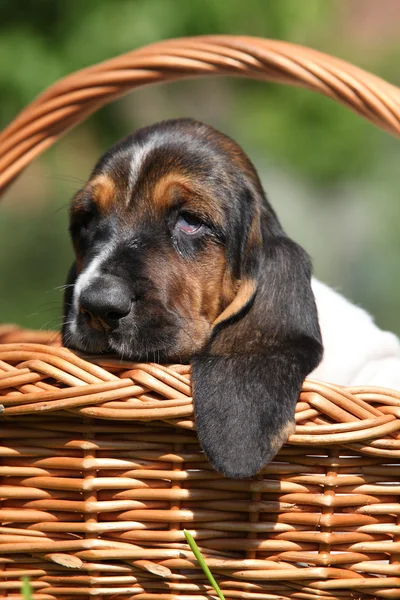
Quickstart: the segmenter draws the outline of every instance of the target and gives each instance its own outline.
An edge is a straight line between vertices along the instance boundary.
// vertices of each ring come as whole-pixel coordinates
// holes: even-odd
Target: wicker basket
[[[58,334],[29,332],[6,326],[0,329],[0,395],[4,406],[1,449],[0,597],[18,598],[21,575],[30,576],[37,600],[107,597],[147,600],[197,599],[209,597],[211,590],[184,539],[183,528],[191,530],[227,597],[259,600],[296,599],[312,600],[400,598],[400,393],[376,388],[347,388],[306,380],[296,409],[297,430],[272,463],[254,481],[230,481],[213,471],[201,453],[193,426],[189,367],[123,363],[109,359],[83,358],[60,346]],[[400,134],[400,90],[376,77],[339,60],[308,49],[281,42],[243,37],[217,36],[164,41],[78,72],[55,84],[25,109],[0,136],[0,187],[5,188],[31,160],[97,108],[140,85],[203,75],[236,75],[306,87],[337,100],[392,134]]]

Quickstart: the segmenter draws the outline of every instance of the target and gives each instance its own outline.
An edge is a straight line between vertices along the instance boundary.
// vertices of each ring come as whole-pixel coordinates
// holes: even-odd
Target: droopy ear
[[[192,379],[196,425],[201,445],[212,465],[229,478],[251,478],[273,457],[294,430],[295,405],[304,379],[318,364],[323,354],[316,307],[310,284],[311,270],[309,258],[303,250],[282,233],[264,238],[258,266],[258,281],[250,277],[242,292],[245,303],[237,301],[237,306],[230,305],[222,319],[217,320],[213,335],[206,349],[192,360]]]
[[[68,317],[69,312],[72,305],[74,285],[78,275],[76,263],[74,262],[71,267],[68,273],[67,278],[64,294],[63,311],[63,320],[62,335],[63,343],[65,340],[66,330],[66,326],[65,324]]]

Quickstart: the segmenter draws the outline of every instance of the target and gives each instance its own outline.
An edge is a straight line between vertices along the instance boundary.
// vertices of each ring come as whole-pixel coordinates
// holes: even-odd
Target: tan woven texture
[[[184,539],[183,528],[190,529],[227,598],[266,600],[290,599],[321,600],[400,598],[400,393],[376,388],[348,388],[306,380],[297,405],[295,432],[272,463],[253,481],[229,481],[211,469],[200,450],[193,424],[189,366],[126,363],[110,358],[82,357],[60,347],[59,335],[4,326],[0,328],[0,401],[2,405],[0,453],[0,596],[17,599],[21,575],[30,575],[36,600],[106,598],[152,600],[196,600],[214,595]],[[32,159],[99,107],[141,85],[202,75],[236,75],[306,87],[340,102],[394,135],[400,132],[400,90],[382,80],[340,60],[288,43],[244,37],[215,36],[163,41],[74,74],[55,84],[26,108],[0,136],[0,189],[4,189]]]

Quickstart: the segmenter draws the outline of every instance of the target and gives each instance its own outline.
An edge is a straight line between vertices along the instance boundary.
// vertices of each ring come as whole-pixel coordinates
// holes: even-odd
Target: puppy
[[[72,203],[70,229],[76,260],[69,273],[65,297],[63,336],[64,345],[93,353],[113,353],[125,359],[164,362],[191,362],[195,417],[200,443],[213,466],[230,478],[241,478],[254,476],[274,456],[294,428],[294,410],[302,382],[310,372],[315,378],[345,385],[373,384],[400,389],[400,345],[395,335],[378,330],[369,315],[311,276],[310,261],[305,251],[287,237],[266,197],[254,167],[236,142],[207,126],[191,120],[172,120],[142,129],[113,146],[99,161],[85,187],[77,193]],[[321,364],[322,348],[319,320],[326,354]]]
[[[306,252],[287,237],[265,195],[253,165],[234,141],[210,127],[191,120],[171,120],[142,129],[113,146],[97,163],[87,184],[73,199],[70,217],[70,231],[76,256],[67,281],[63,341],[66,346],[94,353],[114,353],[122,358],[141,361],[191,362],[195,418],[200,443],[212,465],[228,477],[241,478],[254,476],[277,452],[293,430],[295,406],[303,380],[318,364],[322,356],[322,343],[316,307],[311,287],[311,264]]]

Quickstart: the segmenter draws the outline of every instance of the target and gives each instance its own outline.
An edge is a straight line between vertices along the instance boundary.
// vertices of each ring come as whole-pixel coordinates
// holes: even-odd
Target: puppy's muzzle
[[[132,309],[133,300],[128,286],[120,279],[113,276],[107,275],[98,278],[93,282],[88,285],[82,290],[79,301],[79,310],[86,320],[88,325],[94,329],[102,330],[115,329],[121,319],[129,315]]]

